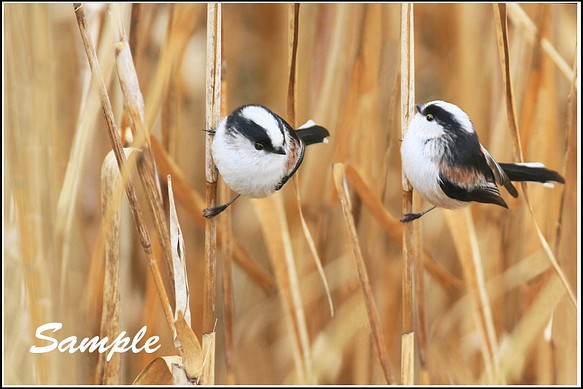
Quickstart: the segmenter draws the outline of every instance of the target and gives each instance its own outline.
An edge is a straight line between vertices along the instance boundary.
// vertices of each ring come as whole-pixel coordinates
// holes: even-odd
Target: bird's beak
[[[286,153],[284,149],[282,148],[284,147],[273,148],[273,153],[282,155],[286,155]]]
[[[422,111],[423,105],[421,104],[416,104],[416,108],[419,113],[423,113],[420,111]]]

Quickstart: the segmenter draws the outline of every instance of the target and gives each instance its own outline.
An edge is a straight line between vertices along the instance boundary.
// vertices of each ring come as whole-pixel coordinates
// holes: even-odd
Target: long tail
[[[318,143],[327,143],[327,137],[331,135],[326,128],[320,126],[315,124],[311,119],[305,124],[299,127],[295,132],[298,137],[307,145]]]
[[[541,163],[499,163],[500,166],[512,181],[524,181],[546,183],[558,182],[564,184],[565,182],[564,178],[556,171],[548,169]]]

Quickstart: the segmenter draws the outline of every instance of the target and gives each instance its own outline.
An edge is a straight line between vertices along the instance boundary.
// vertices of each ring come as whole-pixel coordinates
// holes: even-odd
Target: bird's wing
[[[513,197],[518,197],[518,193],[516,189],[513,185],[509,177],[502,168],[487,150],[484,146],[480,144],[480,147],[485,157],[486,161],[492,172],[494,176],[496,183],[504,186]]]
[[[473,201],[483,203],[489,203],[496,204],[503,207],[508,208],[507,204],[501,196],[499,190],[495,184],[486,181],[476,186],[463,187],[448,179],[446,175],[440,173],[439,177],[440,179],[439,184],[444,193],[449,197],[461,201],[468,202]]]

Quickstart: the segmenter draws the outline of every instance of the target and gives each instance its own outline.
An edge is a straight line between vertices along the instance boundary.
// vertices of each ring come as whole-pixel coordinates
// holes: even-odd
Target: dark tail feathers
[[[516,163],[499,163],[500,166],[512,181],[525,181],[546,183],[547,182],[558,182],[564,184],[565,182],[564,178],[557,172],[546,168],[542,163],[526,163],[522,164]]]
[[[306,145],[325,142],[325,137],[326,139],[330,135],[329,131],[325,128],[317,125],[312,125],[308,127],[299,128],[295,133],[303,142]]]

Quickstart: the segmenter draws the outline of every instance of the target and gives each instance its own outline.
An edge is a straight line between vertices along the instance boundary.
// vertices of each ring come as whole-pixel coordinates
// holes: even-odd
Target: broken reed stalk
[[[73,5],[84,47],[86,53],[93,78],[99,89],[100,98],[107,126],[107,133],[122,176],[125,169],[126,161],[118,130],[114,120],[112,107],[108,96],[107,89],[102,76],[91,36],[87,28],[87,22],[83,3],[74,3]],[[167,323],[172,333],[175,333],[175,329],[172,311],[159,269],[158,262],[153,254],[149,232],[146,227],[143,218],[131,179],[128,178],[125,188],[135,225],[137,229],[139,240],[146,256],[147,262],[155,283]]]
[[[113,154],[110,152],[104,160],[101,173],[101,195],[103,236],[105,247],[105,256],[103,288],[103,300],[101,317],[100,338],[114,339],[120,332],[119,320],[120,316],[120,294],[119,275],[120,267],[119,248],[120,208],[122,196],[122,189],[123,181]],[[96,385],[111,385],[120,384],[121,354],[114,354],[110,361],[106,361],[106,354],[100,354],[96,371]]]
[[[515,107],[513,88],[511,78],[509,52],[509,45],[507,25],[507,21],[506,4],[499,3],[493,5],[497,27],[496,29],[500,59],[502,69],[505,94],[506,109],[509,128],[512,136],[514,149],[514,158],[520,162],[524,161]],[[552,265],[553,269],[562,282],[575,309],[577,309],[577,298],[540,228],[536,220],[532,206],[528,196],[527,183],[521,183],[526,203],[530,213],[540,242]]]
[[[414,269],[416,253],[414,249],[414,230],[417,222],[404,223],[403,232],[402,302],[403,313],[402,320],[401,363],[401,385],[411,385],[415,384],[414,357],[414,336],[409,335],[414,333],[414,271],[421,271],[421,269]],[[405,136],[409,121],[413,114],[415,81],[414,74],[414,53],[413,4],[404,2],[401,6],[401,110],[401,128],[402,138]],[[402,203],[402,214],[412,213],[413,191],[407,179],[403,172],[402,177],[403,196]]]

